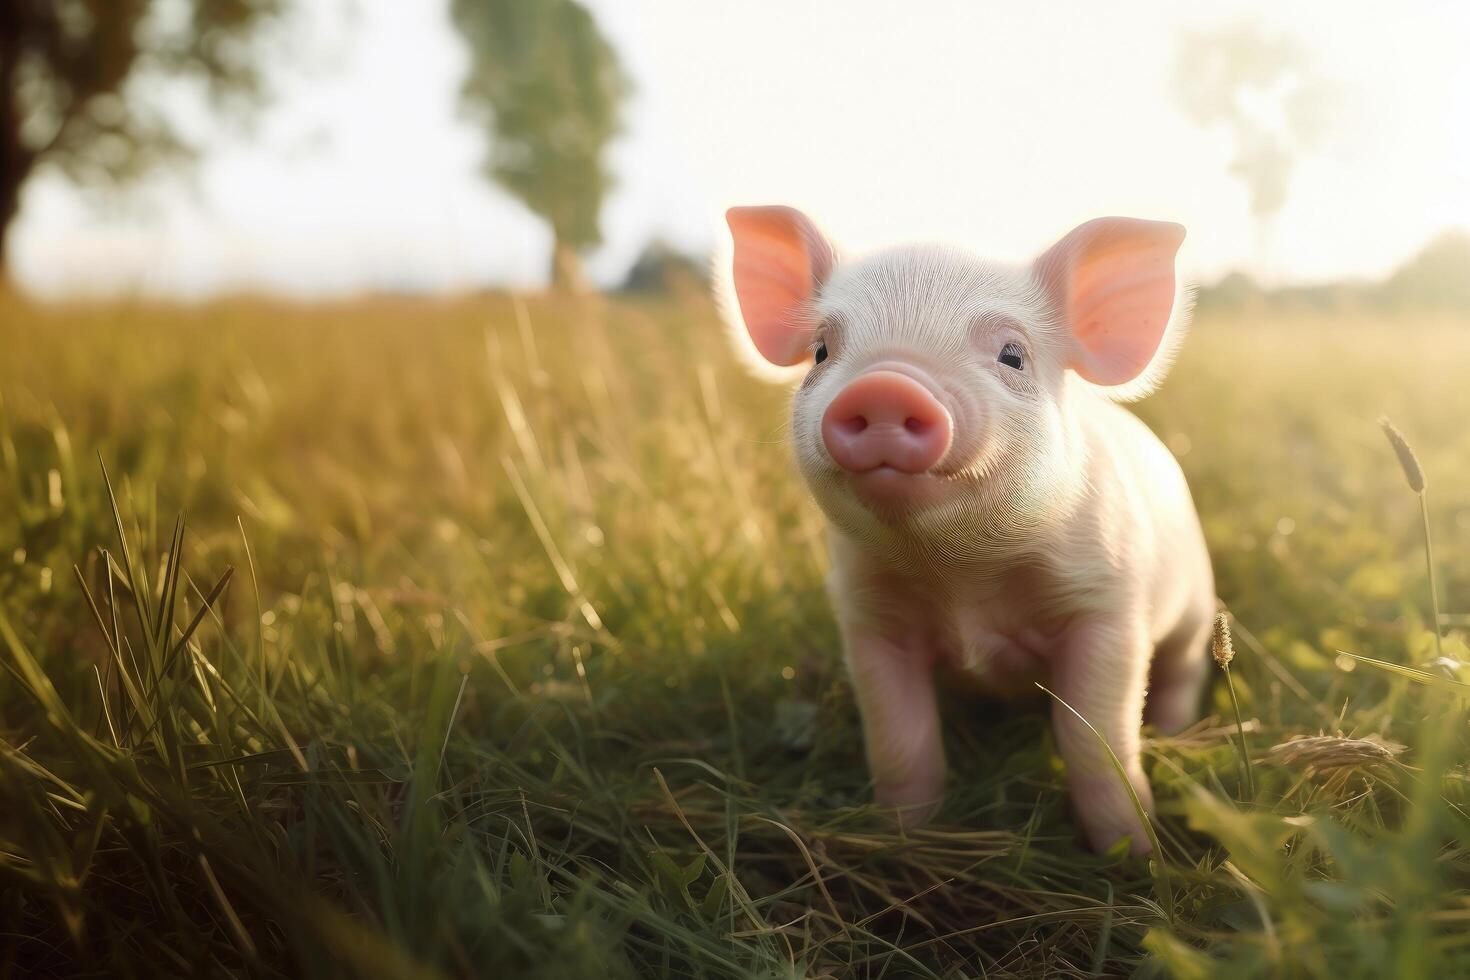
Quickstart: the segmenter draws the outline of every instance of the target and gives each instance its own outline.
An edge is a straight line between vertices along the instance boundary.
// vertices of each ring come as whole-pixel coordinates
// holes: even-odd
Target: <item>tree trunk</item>
[[[21,188],[35,161],[34,156],[22,143],[20,131],[21,120],[16,91],[15,66],[18,52],[16,46],[16,25],[12,23],[14,11],[0,12],[0,291],[9,284],[8,253],[6,247],[8,233],[19,209]]]
[[[20,185],[24,178],[22,174],[12,172],[8,160],[0,159],[0,293],[5,292],[11,283],[7,245],[8,233],[15,217],[18,212]]]
[[[554,292],[576,294],[591,292],[591,286],[585,275],[581,259],[576,249],[561,239],[557,239],[554,244],[551,262],[551,287]]]

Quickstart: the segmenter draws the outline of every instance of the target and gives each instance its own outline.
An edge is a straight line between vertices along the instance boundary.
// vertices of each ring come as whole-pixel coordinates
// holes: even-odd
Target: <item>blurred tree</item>
[[[1228,171],[1245,185],[1257,228],[1258,250],[1263,249],[1270,222],[1287,202],[1292,172],[1300,157],[1320,144],[1327,135],[1338,97],[1333,85],[1316,73],[1306,46],[1292,38],[1267,36],[1259,27],[1246,23],[1211,30],[1185,31],[1179,38],[1171,90],[1182,110],[1198,125],[1227,133],[1235,145]]]
[[[709,260],[695,257],[658,238],[648,243],[628,272],[619,290],[626,293],[707,294],[709,286]]]
[[[489,129],[493,137],[485,168],[490,176],[550,225],[554,235],[551,275],[554,287],[577,289],[584,287],[579,252],[601,242],[600,215],[603,200],[613,182],[604,160],[607,145],[622,127],[622,103],[631,88],[614,49],[600,33],[590,13],[574,0],[451,0],[452,18],[468,43],[472,64],[461,94],[463,106]]]
[[[281,13],[290,0],[0,0],[0,278],[5,274],[5,234],[19,211],[22,187],[31,176],[49,167],[82,184],[127,181],[159,162],[188,160],[194,149],[163,113],[128,90],[138,77],[190,78],[202,83],[215,109],[239,111],[255,107],[263,94],[250,40],[257,27]]]

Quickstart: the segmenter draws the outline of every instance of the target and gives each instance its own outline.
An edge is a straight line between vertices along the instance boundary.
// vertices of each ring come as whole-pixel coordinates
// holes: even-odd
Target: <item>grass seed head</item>
[[[1380,418],[1380,424],[1398,459],[1411,489],[1416,493],[1423,493],[1426,486],[1424,474],[1416,455],[1407,440],[1386,416]]]
[[[1211,649],[1214,659],[1221,668],[1227,668],[1234,657],[1234,651],[1228,616],[1226,612],[1220,612],[1215,617],[1211,642]]]

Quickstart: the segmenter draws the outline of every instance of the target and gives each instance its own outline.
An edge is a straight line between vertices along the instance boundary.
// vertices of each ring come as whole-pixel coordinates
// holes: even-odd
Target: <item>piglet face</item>
[[[1077,375],[1103,386],[1127,383],[1143,374],[1158,350],[1174,299],[1173,256],[1183,229],[1154,222],[1105,219],[1082,226],[1030,266],[1005,267],[935,246],[889,249],[850,263],[838,263],[831,245],[805,216],[788,208],[736,208],[728,214],[734,238],[734,286],[744,325],[757,351],[772,364],[807,368],[793,401],[792,430],[798,464],[815,497],[835,525],[864,537],[900,526],[952,534],[994,523],[999,510],[1022,511],[1068,468],[1081,469],[1070,438],[1067,407]]]
[[[890,250],[837,268],[814,300],[813,363],[793,400],[793,439],[800,468],[820,505],[837,524],[857,531],[875,522],[892,525],[950,521],[973,511],[987,491],[1013,482],[1021,468],[1046,469],[1059,422],[1058,399],[1063,396],[1064,366],[1047,326],[1045,301],[1022,271],[993,268],[956,252],[919,247]]]

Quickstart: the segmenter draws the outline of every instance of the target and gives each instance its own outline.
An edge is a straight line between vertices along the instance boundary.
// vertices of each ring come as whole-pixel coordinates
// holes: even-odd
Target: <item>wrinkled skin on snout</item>
[[[830,591],[862,722],[877,802],[894,808],[905,826],[927,818],[941,802],[946,777],[935,684],[961,678],[997,696],[1033,696],[1040,681],[1090,723],[1119,757],[1146,811],[1153,798],[1140,761],[1140,729],[1145,720],[1170,733],[1195,720],[1215,599],[1209,559],[1187,486],[1174,459],[1152,433],[1116,401],[1145,394],[1159,381],[1181,332],[1174,259],[1185,232],[1179,225],[1125,218],[1100,218],[1078,227],[1031,264],[1004,266],[938,247],[895,248],[845,262],[807,216],[787,207],[731,209],[733,316],[753,350],[769,364],[805,373],[792,401],[792,433],[799,470],[830,524]],[[1081,834],[1095,850],[1127,838],[1136,854],[1149,850],[1144,826],[1097,736],[1063,705],[1053,702],[1052,718]]]

